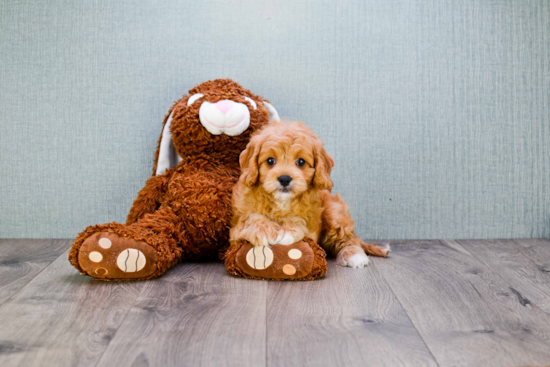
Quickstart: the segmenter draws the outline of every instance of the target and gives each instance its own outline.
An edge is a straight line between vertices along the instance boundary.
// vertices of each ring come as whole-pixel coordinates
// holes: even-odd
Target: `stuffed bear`
[[[228,249],[231,212],[231,192],[240,174],[239,155],[245,148],[252,133],[272,119],[279,120],[278,113],[269,102],[245,89],[231,79],[219,79],[200,84],[192,89],[172,106],[165,117],[162,131],[158,144],[153,174],[135,200],[128,216],[126,224],[112,223],[90,226],[77,236],[69,253],[69,260],[81,273],[102,280],[147,279],[160,276],[180,260],[191,261],[213,258]]]

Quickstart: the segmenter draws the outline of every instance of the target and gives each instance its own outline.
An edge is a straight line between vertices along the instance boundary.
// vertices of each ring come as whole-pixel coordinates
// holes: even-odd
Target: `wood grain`
[[[131,282],[97,282],[81,275],[68,263],[66,251],[0,307],[0,366],[95,366],[145,283]]]
[[[511,240],[520,250],[521,254],[529,258],[541,272],[550,275],[550,241],[546,239],[517,239]]]
[[[493,366],[550,365],[550,316],[524,299],[520,291],[510,289],[510,285],[502,280],[495,272],[483,264],[457,243],[453,241],[392,241],[393,252],[388,261],[377,261],[376,266],[382,273],[436,359],[441,366]]]
[[[548,314],[550,314],[550,241],[537,239],[531,240],[464,240],[456,241],[475,257],[493,270],[504,281],[508,284],[512,292],[519,292],[526,302],[530,302]]]
[[[123,324],[114,337],[98,366],[265,366],[266,314],[266,281],[249,280],[230,276],[221,263],[181,264],[156,281],[147,283],[147,287],[135,303]]]
[[[71,240],[52,240],[0,239],[0,306],[2,304],[29,282],[47,266],[62,254],[71,244]]]
[[[353,269],[340,267],[330,260],[328,272],[324,279],[311,282],[270,282],[268,288],[267,351],[269,366],[432,366],[436,364],[418,333],[384,280],[375,267],[371,265],[363,269]],[[377,259],[382,262],[391,262],[391,259]]]
[[[95,282],[81,275],[68,263],[66,250],[70,240],[0,240],[0,356],[0,366],[152,366],[156,365],[225,366],[391,365],[492,366],[550,365],[550,316],[547,312],[550,287],[550,241],[534,240],[439,241],[391,241],[393,251],[388,259],[372,258],[373,264],[364,269],[341,268],[329,261],[329,271],[324,279],[311,282],[272,282],[249,280],[229,276],[221,263],[179,264],[159,279],[140,282]]]

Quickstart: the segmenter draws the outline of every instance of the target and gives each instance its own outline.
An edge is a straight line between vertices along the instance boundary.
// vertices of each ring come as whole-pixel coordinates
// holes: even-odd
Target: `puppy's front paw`
[[[349,246],[344,248],[338,253],[337,258],[337,265],[350,267],[353,268],[363,268],[369,264],[370,260],[363,250],[363,249],[358,246]]]
[[[253,239],[249,239],[249,242],[253,244],[256,247],[263,246],[267,247],[272,244],[271,243],[267,237],[256,237]]]
[[[282,231],[282,233],[280,233],[276,239],[272,244],[289,245],[293,244],[298,241],[297,240],[293,235],[291,232],[286,231]]]

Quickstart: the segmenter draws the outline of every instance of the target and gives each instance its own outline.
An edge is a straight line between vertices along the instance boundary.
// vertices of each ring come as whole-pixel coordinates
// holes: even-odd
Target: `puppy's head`
[[[242,172],[240,179],[247,187],[257,187],[279,200],[292,198],[301,194],[310,189],[331,189],[333,184],[330,178],[330,173],[335,163],[325,150],[322,141],[306,126],[300,122],[287,123],[283,122],[272,122],[253,135],[245,150],[240,154],[240,164]]]

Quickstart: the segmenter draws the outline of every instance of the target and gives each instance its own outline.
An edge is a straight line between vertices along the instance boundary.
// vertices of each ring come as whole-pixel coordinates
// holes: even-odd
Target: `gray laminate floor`
[[[229,276],[220,263],[180,264],[159,279],[139,282],[96,282],[79,274],[67,261],[68,240],[0,240],[0,366],[294,366],[550,366],[550,241],[528,239],[521,240],[456,241],[378,241],[379,245],[390,242],[393,251],[387,259],[373,258],[370,267],[355,270],[338,267],[331,260],[327,275],[321,280],[309,282],[274,282],[247,280]]]

